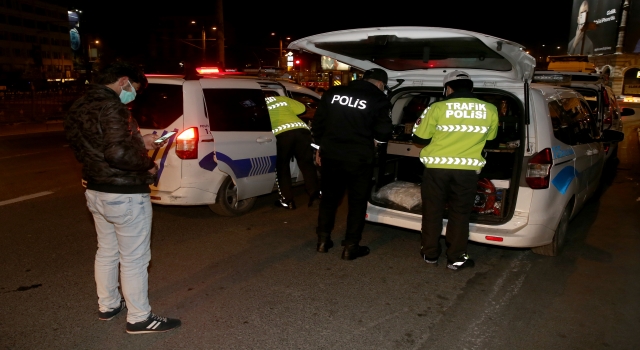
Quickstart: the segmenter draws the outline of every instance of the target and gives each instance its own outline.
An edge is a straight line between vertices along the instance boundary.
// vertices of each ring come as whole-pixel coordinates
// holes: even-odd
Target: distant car
[[[612,89],[608,86],[604,84],[599,74],[593,73],[570,72],[562,71],[536,71],[533,78],[534,82],[566,87],[573,89],[579,92],[587,101],[592,111],[597,114],[597,124],[600,131],[609,130],[622,131],[623,126],[621,116],[634,115],[634,110],[626,108],[621,109]],[[617,143],[604,143],[605,161],[612,157],[616,158],[617,152]]]
[[[159,164],[158,179],[151,187],[151,201],[156,204],[175,205],[209,205],[214,212],[228,216],[240,215],[250,211],[257,197],[274,191],[275,180],[276,145],[265,100],[265,96],[278,95],[312,99],[316,97],[314,92],[290,83],[261,79],[220,75],[187,79],[183,76],[169,75],[148,75],[149,86],[129,105],[133,116],[137,120],[142,134],[154,133],[164,135],[171,131],[177,132],[162,149],[150,152],[150,156]],[[292,181],[297,184],[304,179],[295,162],[291,161]]]

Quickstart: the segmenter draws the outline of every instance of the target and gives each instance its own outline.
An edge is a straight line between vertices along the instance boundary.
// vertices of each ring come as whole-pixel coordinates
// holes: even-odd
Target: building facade
[[[34,0],[0,0],[0,79],[20,79],[35,80],[39,79],[58,80],[70,79],[73,75],[73,53],[71,48],[69,26],[69,16],[66,8]]]

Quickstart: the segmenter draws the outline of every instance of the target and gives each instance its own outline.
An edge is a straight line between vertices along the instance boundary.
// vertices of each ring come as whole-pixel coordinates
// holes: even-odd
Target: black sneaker
[[[280,207],[289,210],[295,210],[296,208],[295,202],[293,201],[287,202],[283,202],[282,200],[278,200],[274,203],[276,207]]]
[[[429,258],[424,254],[421,253],[421,255],[426,263],[431,265],[435,267],[439,266],[438,265],[438,257],[434,258]]]
[[[465,268],[470,268],[475,266],[475,264],[473,260],[468,257],[467,253],[463,254],[455,261],[448,260],[447,268],[448,268],[455,271]]]
[[[166,332],[178,327],[181,325],[181,321],[178,319],[174,319],[162,317],[156,315],[151,313],[149,317],[145,320],[140,322],[134,323],[127,323],[126,328],[126,332],[130,334],[136,334],[153,333]]]
[[[121,298],[121,302],[119,306],[116,308],[110,311],[106,312],[98,312],[99,321],[100,320],[107,321],[112,319],[117,315],[124,309],[126,308],[126,303],[124,299],[125,298]]]

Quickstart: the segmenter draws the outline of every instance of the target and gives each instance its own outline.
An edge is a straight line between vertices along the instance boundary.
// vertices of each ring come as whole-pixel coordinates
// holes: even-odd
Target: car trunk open
[[[394,120],[394,130],[392,139],[386,145],[382,144],[378,148],[377,166],[374,178],[375,183],[370,196],[370,203],[376,206],[420,215],[422,211],[420,192],[424,168],[419,159],[420,146],[411,143],[411,135],[414,124],[429,104],[443,99],[442,90],[431,88],[404,88],[395,92],[391,98],[393,104],[392,113]],[[524,122],[524,108],[520,99],[504,91],[495,89],[474,89],[477,97],[485,101],[493,103],[499,111],[499,129],[496,139],[487,142],[482,155],[488,161],[479,175],[479,179],[487,179],[495,188],[495,192],[480,186],[471,220],[475,223],[490,224],[500,224],[509,220],[514,212],[523,160],[525,139]]]

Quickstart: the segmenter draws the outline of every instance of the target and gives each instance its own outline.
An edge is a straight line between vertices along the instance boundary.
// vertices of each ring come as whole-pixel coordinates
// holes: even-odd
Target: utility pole
[[[225,52],[224,33],[223,4],[223,0],[217,0],[217,23],[218,21],[217,30],[217,39],[219,60],[221,68],[225,68]]]
[[[206,34],[205,27],[203,24],[202,29],[202,59],[204,65],[206,61]]]

